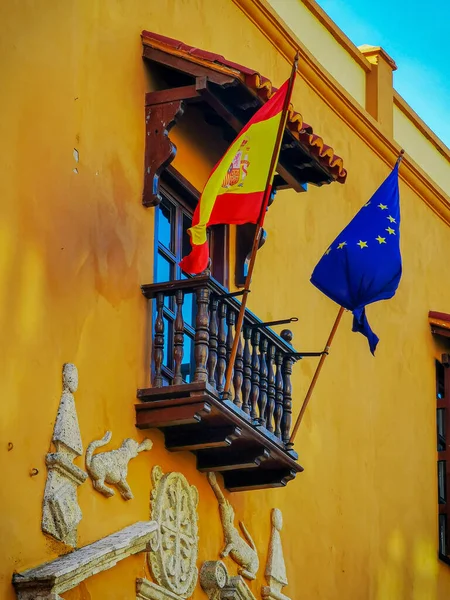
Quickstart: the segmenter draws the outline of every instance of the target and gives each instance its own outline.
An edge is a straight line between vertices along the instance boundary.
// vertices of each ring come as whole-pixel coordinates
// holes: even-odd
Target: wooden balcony
[[[153,341],[152,388],[138,390],[137,397],[141,402],[136,405],[136,424],[139,429],[158,428],[164,432],[166,448],[170,451],[191,451],[197,456],[197,468],[201,471],[221,471],[224,477],[225,486],[231,491],[259,489],[284,486],[304,469],[297,462],[298,457],[289,443],[291,425],[292,397],[291,375],[293,364],[301,357],[291,346],[292,332],[285,330],[278,335],[251,312],[246,311],[232,378],[233,386],[227,398],[223,395],[226,371],[234,338],[234,330],[240,302],[208,275],[194,278],[142,286],[143,295],[155,302]]]

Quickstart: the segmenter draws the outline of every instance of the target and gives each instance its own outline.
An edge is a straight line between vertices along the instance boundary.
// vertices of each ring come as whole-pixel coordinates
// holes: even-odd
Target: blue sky
[[[358,46],[365,44],[383,47],[396,62],[398,69],[394,74],[394,87],[444,143],[450,147],[450,61],[449,57],[450,37],[450,0],[380,0],[370,2],[366,0],[317,0],[320,5],[347,36]]]

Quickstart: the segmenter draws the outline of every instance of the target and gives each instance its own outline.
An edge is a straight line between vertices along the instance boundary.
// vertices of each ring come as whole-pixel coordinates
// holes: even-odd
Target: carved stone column
[[[78,373],[75,365],[68,363],[63,366],[63,389],[52,438],[56,451],[47,454],[46,461],[48,472],[43,502],[42,530],[58,540],[63,542],[73,547],[77,546],[77,528],[82,516],[77,500],[77,487],[86,480],[87,474],[72,462],[75,458],[82,455],[83,450],[73,393],[78,389]]]

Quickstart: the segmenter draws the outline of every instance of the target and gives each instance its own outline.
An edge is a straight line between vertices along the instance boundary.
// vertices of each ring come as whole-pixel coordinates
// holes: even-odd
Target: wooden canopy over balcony
[[[229,61],[220,55],[188,46],[180,41],[147,31],[142,31],[143,58],[159,73],[161,90],[146,93],[146,152],[143,203],[147,206],[157,205],[161,200],[158,188],[160,174],[174,158],[176,149],[169,139],[169,131],[182,116],[187,104],[194,104],[201,111],[206,122],[221,128],[223,137],[230,143],[253,115],[271,96],[276,90],[270,81],[252,69]],[[304,122],[302,115],[291,106],[281,149],[274,185],[275,189],[292,188],[299,192],[304,191],[307,184],[322,185],[336,181],[343,184],[347,174],[341,158],[313,130],[312,126]]]
[[[152,381],[154,387],[138,390],[137,397],[141,402],[136,405],[136,426],[141,429],[158,428],[164,432],[166,448],[170,451],[190,451],[197,455],[197,468],[201,471],[221,471],[224,477],[225,486],[231,491],[248,490],[283,486],[303,470],[297,461],[298,457],[289,442],[291,425],[292,401],[291,373],[294,363],[302,357],[291,345],[292,335],[288,329],[278,335],[247,309],[233,372],[231,395],[223,397],[225,375],[233,344],[236,318],[240,302],[208,275],[183,280],[141,286],[144,296],[156,303],[156,318],[154,323]],[[188,323],[184,316],[186,306],[192,307],[193,322]],[[168,310],[173,310],[174,319],[170,326],[165,316]],[[192,352],[188,352],[190,341],[192,341]]]

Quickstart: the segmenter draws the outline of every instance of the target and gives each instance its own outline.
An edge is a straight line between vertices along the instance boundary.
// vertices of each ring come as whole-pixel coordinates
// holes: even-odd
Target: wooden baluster
[[[210,308],[209,343],[208,370],[208,382],[214,387],[216,387],[216,370],[218,354],[218,317],[217,313],[218,305],[218,298],[213,297]]]
[[[184,295],[182,290],[177,290],[175,297],[176,305],[176,315],[174,325],[174,374],[173,385],[179,385],[183,383],[183,380],[181,371],[181,367],[184,354],[184,323],[182,311],[182,307],[184,299]]]
[[[162,369],[162,365],[164,354],[164,323],[163,316],[164,294],[161,292],[156,295],[156,304],[157,312],[154,327],[154,343],[153,348],[154,370],[153,386],[158,388],[163,386]]]
[[[236,356],[234,368],[234,375],[233,384],[235,392],[234,404],[240,408],[242,405],[242,396],[243,370],[243,350],[242,339],[240,335],[239,338]]]
[[[260,331],[255,328],[252,338],[252,347],[253,345],[251,368],[251,395],[250,399],[251,411],[250,415],[252,419],[258,419],[258,412],[257,410],[258,406],[260,378],[260,362],[258,353],[259,349],[260,335]]]
[[[290,439],[290,433],[292,418],[292,385],[291,381],[292,369],[294,362],[293,358],[290,355],[285,356],[282,368],[283,378],[283,415],[281,429],[283,442],[287,445]],[[280,334],[280,337],[289,344],[291,344],[293,339],[293,334],[291,330],[287,329],[283,329]]]
[[[209,296],[210,292],[207,286],[196,290],[197,309],[194,347],[195,367],[194,382],[206,382],[208,378],[207,364],[208,358],[209,336]]]
[[[233,345],[234,338],[233,331],[233,327],[235,323],[235,314],[234,310],[230,307],[228,307],[227,316],[227,326],[226,349],[226,361],[228,366]]]
[[[292,357],[286,356],[283,363],[283,379],[284,383],[283,404],[283,416],[281,429],[282,431],[282,438],[284,443],[288,445],[290,438],[290,433],[292,417],[292,386],[291,379],[292,369],[294,361]]]
[[[219,311],[218,343],[218,355],[216,372],[217,386],[217,391],[222,392],[224,388],[224,378],[226,370],[226,331],[225,322],[227,311],[227,304],[221,303]]]
[[[269,432],[273,433],[274,429],[273,423],[274,417],[275,403],[276,397],[275,378],[274,369],[275,353],[276,349],[275,345],[271,344],[269,349],[268,358],[268,388],[267,397],[266,420],[266,427]]]
[[[281,351],[277,351],[275,357],[276,366],[275,387],[276,392],[275,405],[274,422],[275,420],[275,429],[274,434],[279,438],[281,438],[281,424],[283,416],[283,377],[282,370],[281,366],[283,361],[283,354]]]
[[[243,400],[242,409],[245,413],[250,414],[250,403],[251,381],[252,370],[251,365],[252,360],[250,346],[250,341],[252,330],[248,327],[244,327],[244,333],[243,331],[244,341],[243,364],[243,378],[242,391]]]
[[[260,391],[258,404],[259,406],[259,424],[265,426],[266,426],[266,413],[267,401],[268,379],[268,367],[266,358],[268,346],[268,340],[263,334],[260,345]]]

